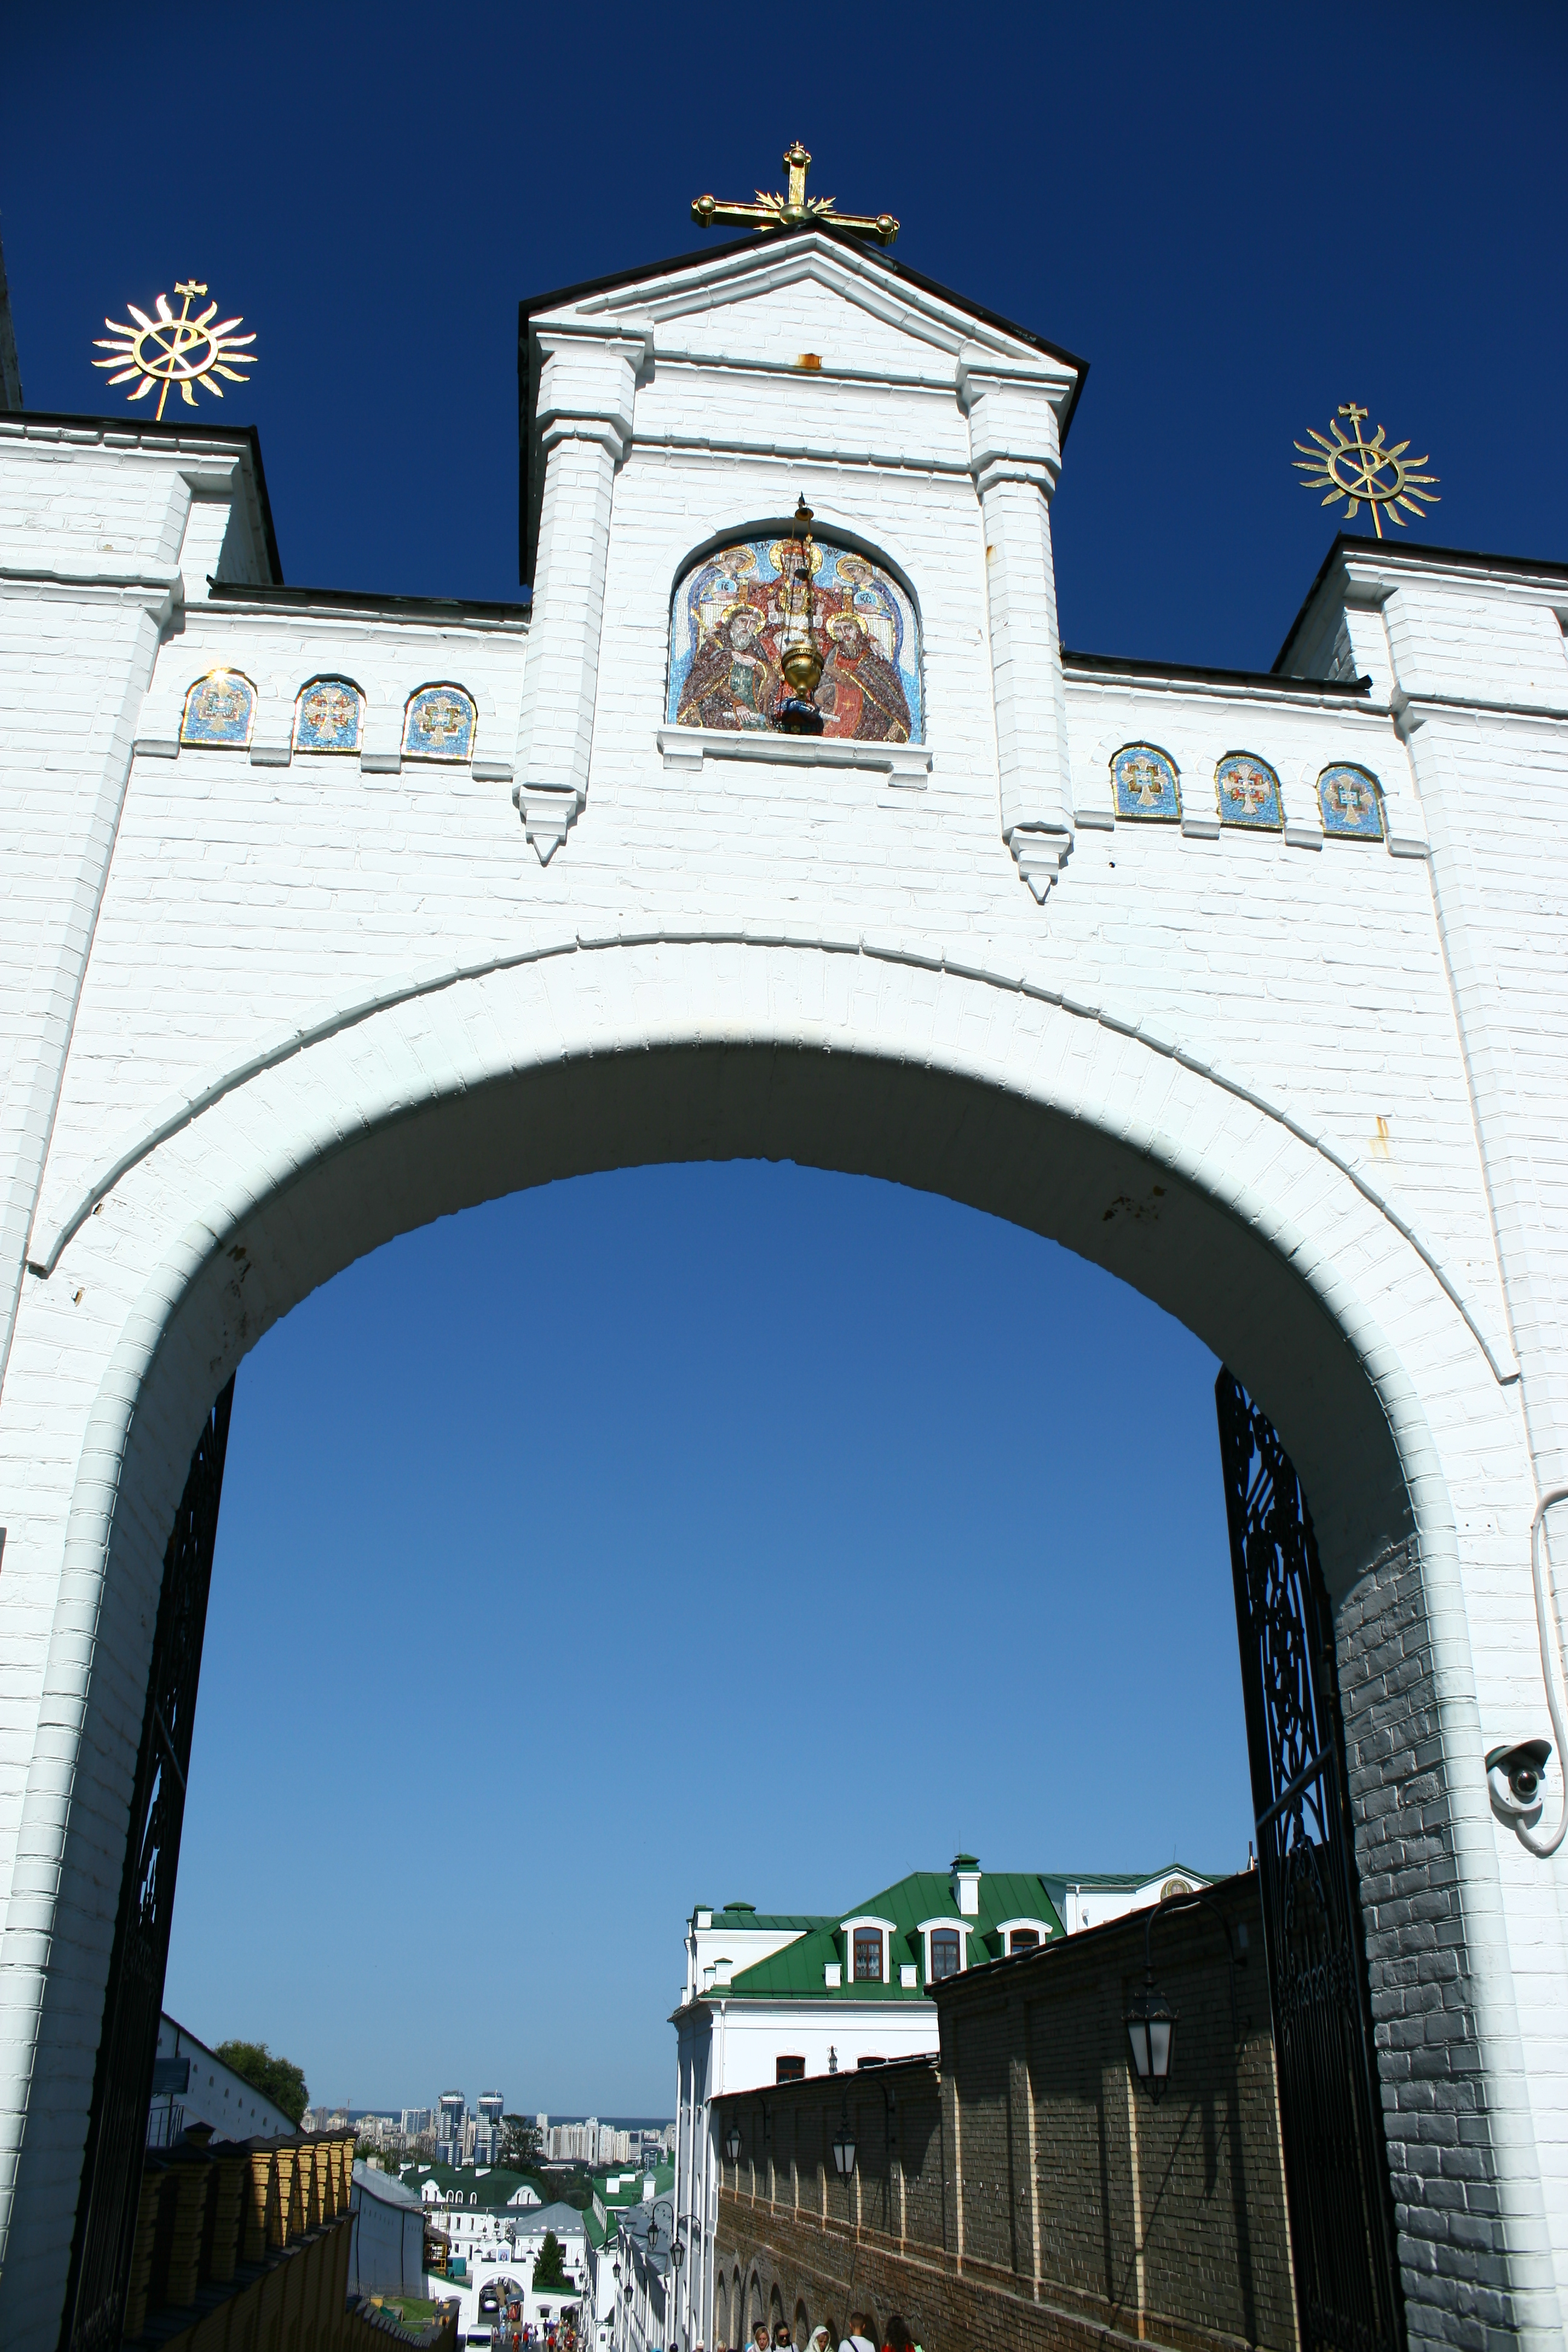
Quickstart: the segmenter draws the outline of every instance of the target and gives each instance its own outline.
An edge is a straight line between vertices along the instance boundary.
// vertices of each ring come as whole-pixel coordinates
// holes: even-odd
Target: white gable
[[[730,362],[796,368],[803,352],[820,358],[824,370],[952,384],[959,357],[964,351],[1047,383],[1059,415],[1071,399],[1079,373],[1069,362],[897,273],[892,268],[826,236],[812,234],[758,244],[705,268],[697,264],[599,292],[534,315],[535,329],[637,334],[651,358],[693,355]]]

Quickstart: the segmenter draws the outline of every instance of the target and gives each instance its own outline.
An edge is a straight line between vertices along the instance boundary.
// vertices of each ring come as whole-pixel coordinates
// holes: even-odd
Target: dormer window
[[[1037,1916],[1021,1916],[997,1921],[995,1930],[999,1951],[1003,1957],[1011,1957],[1040,1948],[1050,1940],[1053,1929],[1047,1922]]]
[[[930,1980],[939,1981],[959,1973],[961,1966],[961,1937],[956,1929],[938,1928],[932,1930],[930,1937]]]
[[[844,1963],[850,1984],[884,1983],[889,1982],[888,1959],[889,1939],[896,1931],[893,1922],[875,1915],[864,1914],[842,1921]]]

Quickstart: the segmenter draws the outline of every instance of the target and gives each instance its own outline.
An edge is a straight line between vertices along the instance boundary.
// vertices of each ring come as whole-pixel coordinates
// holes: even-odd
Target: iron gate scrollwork
[[[1237,1617],[1292,2242],[1303,2352],[1395,2352],[1405,2341],[1386,2150],[1377,2084],[1331,1619],[1310,1518],[1293,1466],[1269,1421],[1223,1369],[1215,1391]]]
[[[108,2352],[121,2344],[169,1940],[195,1704],[234,1386],[232,1378],[212,1408],[192,1461],[165,1557],[127,1842],[127,1851],[99,2045],[61,2338],[62,2352]]]

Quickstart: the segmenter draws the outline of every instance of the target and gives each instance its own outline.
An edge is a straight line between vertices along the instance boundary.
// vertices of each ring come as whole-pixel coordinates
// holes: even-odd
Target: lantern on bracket
[[[732,2123],[724,2143],[724,2149],[727,2159],[732,2165],[737,2163],[741,2155],[742,2141],[738,2125]]]
[[[1132,1998],[1125,2016],[1136,2075],[1155,2105],[1162,2099],[1169,2076],[1175,2015],[1163,1993],[1154,1989],[1151,1979],[1142,1993]]]

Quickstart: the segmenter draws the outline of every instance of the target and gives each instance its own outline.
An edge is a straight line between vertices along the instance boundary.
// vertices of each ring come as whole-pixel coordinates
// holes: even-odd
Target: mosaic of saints
[[[910,712],[900,675],[867,632],[858,614],[836,614],[826,624],[832,645],[816,698],[827,721],[824,732],[864,740],[907,742],[910,740]]]
[[[762,617],[749,604],[727,606],[716,629],[700,643],[685,683],[678,719],[680,724],[721,728],[766,728],[781,693],[785,690],[773,638],[761,636]]]
[[[780,667],[781,650],[799,589],[795,583],[800,551],[790,540],[731,544],[697,564],[679,584],[672,614],[668,719],[680,725],[750,730],[771,730],[779,701],[788,693]],[[921,691],[918,624],[907,592],[868,559],[844,549],[818,543],[812,547],[811,608],[815,633],[826,664],[815,699],[825,719],[824,735],[869,741],[903,742],[921,740]]]

